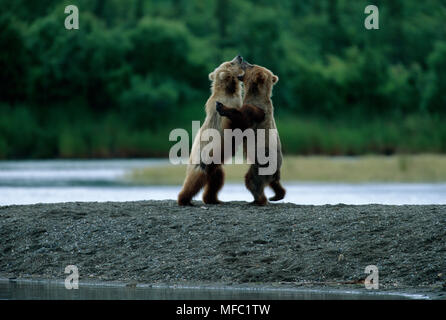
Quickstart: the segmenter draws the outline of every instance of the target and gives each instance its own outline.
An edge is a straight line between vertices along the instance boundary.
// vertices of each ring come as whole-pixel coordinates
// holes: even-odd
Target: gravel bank
[[[81,280],[120,281],[172,284],[255,284],[297,286],[309,286],[313,285],[329,287],[343,285],[362,287],[361,281],[366,277],[364,270],[367,265],[376,265],[379,269],[380,289],[444,292],[446,273],[446,206],[396,206],[374,205],[353,206],[349,205],[305,206],[290,204],[276,204],[258,208],[243,202],[233,202],[215,206],[205,206],[199,201],[191,208],[178,207],[174,201],[143,201],[137,202],[79,203],[44,204],[0,207],[0,278],[30,278],[65,279],[64,266],[77,265]]]

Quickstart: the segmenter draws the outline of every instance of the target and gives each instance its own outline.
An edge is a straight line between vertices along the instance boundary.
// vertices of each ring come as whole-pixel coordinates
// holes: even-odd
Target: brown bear
[[[250,104],[262,109],[265,113],[265,120],[255,125],[254,129],[261,129],[266,129],[265,150],[261,150],[269,155],[269,129],[276,129],[273,104],[271,99],[273,87],[280,79],[269,70],[261,66],[250,64],[244,60],[243,65],[245,72],[243,77],[244,89],[244,93],[243,104]],[[280,139],[277,133],[277,139],[275,144],[277,149],[277,169],[274,174],[268,175],[260,175],[259,170],[263,165],[259,163],[257,156],[247,173],[245,177],[245,185],[254,197],[253,204],[260,205],[267,205],[267,200],[264,191],[265,186],[270,186],[276,194],[268,200],[275,201],[283,199],[286,192],[280,182],[280,170],[282,163],[282,155]],[[255,130],[256,142],[256,148],[258,148],[257,139],[258,141],[258,132]]]
[[[224,62],[211,73],[208,75],[212,83],[211,88],[212,93],[206,103],[206,119],[194,139],[187,169],[186,176],[182,189],[178,196],[178,205],[192,205],[191,200],[204,186],[203,202],[207,204],[217,204],[221,202],[218,199],[217,194],[223,185],[224,181],[224,173],[221,164],[205,165],[201,161],[197,164],[195,160],[201,158],[201,150],[209,144],[216,143],[213,141],[202,141],[201,134],[207,129],[214,129],[218,131],[221,137],[220,146],[224,146],[224,129],[230,129],[230,120],[225,117],[221,117],[216,110],[215,105],[216,101],[220,101],[230,108],[240,108],[242,105],[242,83],[240,79],[244,73],[242,67],[243,57],[237,56],[231,61]]]
[[[229,125],[229,129],[233,130],[235,129],[239,129],[243,131],[249,128],[253,128],[254,124],[262,122],[265,118],[265,112],[261,109],[249,104],[245,104],[239,109],[230,108],[226,106],[219,102],[216,102],[216,109],[219,114],[223,117],[227,117],[230,121]],[[235,156],[238,145],[236,138],[232,135],[231,147],[232,145],[232,156]]]

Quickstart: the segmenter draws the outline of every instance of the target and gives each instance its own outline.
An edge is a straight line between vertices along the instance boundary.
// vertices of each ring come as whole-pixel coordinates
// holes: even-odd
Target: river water
[[[117,283],[79,283],[78,289],[67,290],[62,281],[10,280],[0,278],[0,300],[37,300],[41,299],[50,300],[108,300],[112,299],[129,300],[246,300],[402,300],[415,299],[419,300],[432,299],[429,295],[423,294],[353,289],[348,290],[340,289],[277,288],[261,287],[233,287],[185,286],[139,285],[131,287]]]
[[[123,201],[175,199],[182,186],[153,186],[129,184],[125,177],[131,170],[146,167],[164,165],[168,163],[165,159],[141,159],[136,160],[56,160],[34,161],[0,161],[0,205],[47,203],[82,201]],[[312,205],[335,204],[339,203],[352,204],[371,204],[369,203],[398,205],[407,204],[446,204],[446,183],[363,183],[357,184],[339,183],[284,182],[284,186],[287,190],[287,196],[283,201],[299,204]],[[220,198],[224,201],[252,201],[251,196],[242,184],[236,184],[226,183],[220,194]],[[271,191],[267,189],[267,195],[271,195]],[[201,199],[199,194],[196,199]]]

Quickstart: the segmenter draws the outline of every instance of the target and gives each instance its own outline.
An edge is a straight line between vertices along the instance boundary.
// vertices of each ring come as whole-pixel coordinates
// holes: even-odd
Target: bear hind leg
[[[217,194],[221,189],[224,183],[224,174],[222,166],[216,166],[212,171],[208,173],[207,178],[205,189],[203,195],[203,202],[206,204],[221,204],[221,200],[218,200]]]
[[[273,190],[275,194],[274,196],[269,198],[270,201],[277,201],[281,200],[285,197],[286,191],[281,184],[279,180],[275,180],[270,183],[270,186]]]
[[[245,184],[247,188],[252,194],[254,197],[254,201],[250,204],[256,205],[263,206],[267,204],[268,202],[264,192],[265,183],[263,178],[258,175],[258,168],[256,165],[252,165],[249,170],[245,176]]]
[[[194,196],[202,189],[206,182],[206,173],[201,170],[195,170],[190,173],[187,176],[182,189],[178,196],[178,204],[181,206],[192,205],[191,201]]]

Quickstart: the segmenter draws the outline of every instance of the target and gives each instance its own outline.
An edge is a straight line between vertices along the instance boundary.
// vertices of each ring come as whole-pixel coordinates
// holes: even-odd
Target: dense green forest
[[[337,154],[446,152],[446,0],[389,0],[385,1],[335,0],[300,1],[232,0],[201,1],[197,0],[80,0],[76,1],[38,0],[0,0],[1,11],[0,20],[0,158],[111,157],[166,156],[173,142],[168,142],[168,133],[174,128],[181,127],[191,130],[191,120],[204,120],[204,104],[209,94],[208,73],[223,61],[241,53],[248,61],[270,68],[280,79],[274,90],[275,113],[285,153],[292,154]],[[379,30],[367,30],[364,26],[364,9],[370,3],[379,7]],[[78,5],[80,30],[65,30],[65,5]]]

